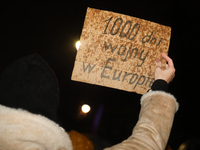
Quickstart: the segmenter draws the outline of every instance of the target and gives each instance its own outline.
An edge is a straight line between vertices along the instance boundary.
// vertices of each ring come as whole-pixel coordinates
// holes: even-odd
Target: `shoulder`
[[[21,143],[23,146],[23,142],[27,142],[27,140],[31,141],[31,144],[40,143],[42,146],[47,147],[52,147],[53,150],[57,147],[62,147],[72,149],[72,144],[70,139],[67,133],[62,129],[54,122],[43,116],[30,113],[30,112],[21,109],[17,109],[6,107],[0,104],[0,134],[5,136],[0,136],[0,144],[2,140],[8,143],[15,143],[19,138]]]

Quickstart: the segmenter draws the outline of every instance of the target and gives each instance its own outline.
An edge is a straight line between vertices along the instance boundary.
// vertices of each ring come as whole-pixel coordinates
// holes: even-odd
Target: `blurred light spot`
[[[80,45],[80,41],[77,41],[76,44],[76,49],[79,50]]]
[[[90,106],[86,104],[82,105],[82,109],[81,107],[83,113],[88,113],[90,110]]]

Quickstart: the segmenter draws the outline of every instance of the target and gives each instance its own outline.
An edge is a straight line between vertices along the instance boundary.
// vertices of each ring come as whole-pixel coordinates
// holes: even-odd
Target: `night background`
[[[71,81],[71,76],[77,51],[74,45],[80,38],[87,7],[111,11],[147,20],[171,27],[172,31],[169,52],[169,56],[173,59],[176,70],[176,75],[173,81],[169,86],[169,90],[177,99],[180,105],[179,111],[176,114],[171,134],[169,140],[169,144],[173,150],[178,148],[182,143],[191,138],[200,137],[200,97],[199,93],[200,75],[199,69],[200,67],[199,59],[200,28],[200,16],[199,12],[200,6],[199,2],[186,0],[178,1],[173,0],[163,1],[153,1],[149,0],[135,1],[125,0],[121,1],[107,0],[66,1],[61,2],[51,1],[42,2],[28,1],[7,1],[1,2],[0,25],[0,73],[13,61],[30,54],[36,53],[40,54],[53,70],[57,76],[60,88],[60,98],[59,119],[60,125],[64,127],[66,131],[74,130],[84,134],[91,138],[101,142],[106,145],[119,143],[130,136],[133,128],[137,122],[140,109],[140,99],[141,95],[134,93],[119,90],[75,81]],[[80,113],[80,108],[85,102],[91,106],[91,110],[88,114],[84,115]],[[95,125],[95,122],[99,116],[99,123]]]

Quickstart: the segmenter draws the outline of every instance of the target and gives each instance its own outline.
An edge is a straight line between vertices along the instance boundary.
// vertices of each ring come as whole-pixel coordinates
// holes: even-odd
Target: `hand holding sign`
[[[175,70],[174,65],[172,59],[165,54],[163,53],[161,53],[161,56],[169,63],[165,65],[167,66],[166,67],[163,71],[163,69],[161,69],[161,63],[159,59],[156,60],[157,67],[155,73],[155,80],[159,79],[163,79],[164,80],[169,84],[173,79],[175,75]]]
[[[141,19],[117,13],[95,9],[89,8],[88,7],[80,40],[81,45],[77,54],[72,76],[72,80],[84,82],[128,91],[143,94],[149,89],[154,81],[154,75],[156,68],[155,59],[160,57],[161,52],[162,53],[168,54],[169,43],[171,34],[171,28],[169,27]],[[164,60],[162,57],[161,60],[164,64]]]

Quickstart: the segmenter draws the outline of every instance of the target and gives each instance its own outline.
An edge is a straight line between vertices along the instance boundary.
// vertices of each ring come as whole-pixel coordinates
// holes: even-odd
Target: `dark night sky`
[[[169,142],[172,148],[175,149],[186,140],[192,137],[199,136],[200,132],[200,120],[199,116],[200,112],[199,79],[199,67],[200,69],[199,56],[200,27],[199,3],[187,0],[177,1],[172,0],[164,1],[153,1],[149,0],[137,1],[131,1],[125,0],[121,1],[107,0],[95,0],[75,1],[68,1],[59,2],[22,2],[18,1],[12,2],[11,1],[1,2],[0,29],[1,40],[0,49],[0,72],[13,61],[21,57],[34,53],[38,53],[47,61],[54,71],[57,76],[60,85],[61,103],[59,111],[59,118],[62,126],[68,131],[73,129],[82,133],[92,133],[92,129],[95,116],[101,105],[104,108],[96,135],[113,144],[120,142],[129,136],[133,128],[137,121],[140,108],[140,104],[139,100],[141,96],[137,94],[89,84],[71,81],[71,76],[76,54],[75,43],[80,37],[83,25],[87,7],[111,11],[136,17],[172,27],[172,31],[169,52],[169,56],[173,59],[176,70],[176,76],[170,85],[169,90],[177,99],[180,104],[180,108],[176,115]],[[92,109],[90,113],[85,116],[79,116],[79,109],[82,103],[87,103],[91,105]]]

